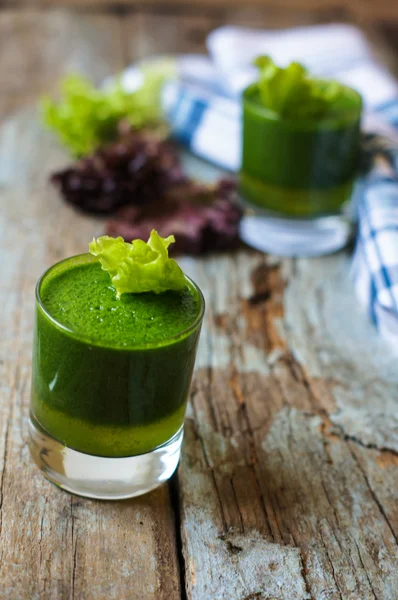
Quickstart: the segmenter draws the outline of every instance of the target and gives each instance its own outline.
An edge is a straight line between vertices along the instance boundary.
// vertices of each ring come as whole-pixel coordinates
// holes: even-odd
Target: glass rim
[[[341,109],[335,116],[327,115],[327,114],[319,119],[313,118],[288,118],[280,116],[278,113],[269,109],[257,102],[253,98],[253,93],[258,90],[258,83],[254,82],[249,85],[243,90],[242,97],[242,104],[249,106],[254,109],[257,114],[262,116],[266,120],[293,126],[299,130],[323,128],[343,128],[349,124],[353,124],[361,118],[363,107],[363,99],[360,93],[353,88],[342,83],[338,82],[349,94],[355,101],[355,105],[348,108]],[[317,78],[321,81],[328,81],[325,79]]]
[[[184,277],[192,286],[198,294],[199,302],[199,311],[194,321],[190,325],[180,332],[174,335],[158,341],[137,344],[124,347],[111,345],[101,344],[100,340],[96,340],[85,335],[79,333],[58,321],[44,306],[40,293],[40,287],[47,276],[56,268],[70,261],[81,259],[81,264],[88,262],[99,262],[97,258],[88,253],[82,253],[68,257],[57,262],[45,270],[38,280],[35,287],[35,297],[36,303],[47,319],[57,328],[74,339],[88,345],[107,350],[111,350],[125,352],[131,351],[152,349],[166,347],[173,343],[186,338],[196,329],[201,325],[205,310],[205,299],[201,290],[197,284],[189,277],[184,272]]]

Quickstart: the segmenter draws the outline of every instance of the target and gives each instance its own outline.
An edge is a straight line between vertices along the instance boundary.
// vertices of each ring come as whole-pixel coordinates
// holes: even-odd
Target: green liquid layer
[[[320,120],[285,119],[265,109],[261,102],[256,84],[246,88],[243,98],[242,165],[240,175],[240,188],[242,195],[249,203],[271,211],[294,217],[312,217],[339,213],[343,204],[349,199],[357,172],[360,146],[360,120],[362,105],[359,95],[347,87],[339,106]]]
[[[239,178],[239,186],[242,196],[260,208],[282,214],[288,217],[309,218],[319,216],[336,214],[351,196],[354,184],[354,180],[330,189],[304,189],[284,187],[265,183],[260,179],[248,176],[245,172],[241,172]]]
[[[76,266],[53,276],[43,283],[41,294],[42,303],[47,312],[60,323],[72,331],[104,346],[122,348],[157,342],[171,338],[187,329],[194,322],[199,310],[199,299],[193,287],[188,285],[180,292],[166,292],[159,295],[151,293],[135,294],[124,294],[118,301],[108,273],[102,270],[100,264],[96,262]]]
[[[43,278],[39,291],[43,308],[37,303],[33,361],[32,410],[40,425],[59,441],[76,450],[94,455],[114,457],[130,456],[147,452],[163,444],[175,434],[182,426],[195,357],[200,328],[199,314],[202,300],[198,291],[187,279],[187,287],[181,292],[168,292],[161,294],[126,295],[117,301],[108,276],[91,257],[81,256],[58,264]]]

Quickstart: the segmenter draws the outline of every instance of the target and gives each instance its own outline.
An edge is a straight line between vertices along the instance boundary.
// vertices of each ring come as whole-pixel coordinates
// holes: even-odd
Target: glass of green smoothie
[[[352,193],[357,173],[360,144],[360,121],[362,109],[362,99],[355,90],[336,82],[311,78],[304,67],[297,63],[292,63],[284,69],[276,66],[269,57],[259,57],[256,62],[259,69],[259,80],[244,90],[243,96],[242,165],[240,175],[240,188],[243,197],[254,210],[255,219],[244,221],[243,237],[256,235],[255,226],[264,250],[270,250],[282,254],[320,254],[339,249],[347,240],[350,229],[345,212]]]
[[[48,479],[68,491],[84,496],[103,499],[122,499],[145,493],[167,480],[177,468],[183,435],[183,422],[204,311],[204,298],[198,286],[184,274],[176,262],[168,257],[168,247],[174,236],[164,239],[152,231],[148,244],[139,239],[129,244],[118,238],[103,237],[90,243],[90,252],[61,261],[44,273],[37,283],[33,354],[30,429],[30,447],[33,458]]]

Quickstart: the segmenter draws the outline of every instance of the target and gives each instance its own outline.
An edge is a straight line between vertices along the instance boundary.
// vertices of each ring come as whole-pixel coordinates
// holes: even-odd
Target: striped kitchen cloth
[[[364,135],[363,148],[363,158],[366,164],[367,173],[362,184],[362,192],[359,196],[357,204],[358,216],[358,229],[352,267],[352,273],[359,299],[384,337],[390,340],[398,352],[398,175],[398,153],[396,143],[376,134]]]
[[[207,41],[209,55],[185,55],[177,57],[178,78],[168,83],[164,90],[163,103],[174,137],[197,155],[231,172],[239,171],[241,156],[241,126],[239,97],[243,89],[256,78],[256,71],[252,65],[253,59],[260,54],[268,54],[281,66],[294,60],[302,63],[315,75],[337,79],[357,89],[364,99],[365,112],[363,122],[365,132],[363,156],[367,163],[357,199],[358,231],[352,271],[358,295],[381,332],[394,340],[398,350],[398,157],[398,84],[388,71],[376,61],[364,36],[357,28],[347,25],[331,24],[276,31],[265,31],[231,27],[223,27],[212,32]],[[133,66],[125,72],[123,82],[128,89],[136,87],[137,71]]]
[[[239,170],[241,155],[241,142],[240,95],[244,88],[257,78],[257,71],[252,65],[253,59],[260,54],[268,54],[280,65],[286,65],[293,61],[300,61],[315,75],[338,80],[355,88],[361,93],[365,103],[364,129],[398,137],[398,84],[388,71],[375,60],[366,39],[358,29],[352,26],[331,24],[276,31],[263,31],[233,27],[223,27],[212,32],[208,38],[209,56],[187,55],[177,58],[179,76],[177,80],[169,83],[164,92],[164,105],[174,136],[195,154],[221,167],[234,172]]]

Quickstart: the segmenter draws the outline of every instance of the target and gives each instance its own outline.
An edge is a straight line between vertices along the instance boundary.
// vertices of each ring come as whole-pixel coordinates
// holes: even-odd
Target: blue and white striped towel
[[[164,94],[164,105],[174,136],[195,154],[221,167],[234,172],[239,169],[241,156],[241,126],[239,97],[243,89],[256,78],[256,71],[250,64],[258,54],[269,54],[279,65],[287,64],[293,60],[302,62],[316,75],[335,78],[356,88],[363,96],[365,107],[364,130],[379,134],[368,137],[366,148],[370,162],[369,174],[365,177],[358,203],[358,233],[353,264],[353,275],[359,297],[382,333],[394,340],[397,347],[398,325],[398,137],[398,84],[385,68],[376,61],[365,38],[359,30],[349,25],[332,24],[277,31],[265,31],[231,27],[223,27],[212,32],[208,38],[209,56],[187,55],[177,57],[179,78],[167,85]],[[123,82],[128,89],[137,86],[137,71],[133,66],[125,72]]]
[[[398,157],[397,146],[385,138],[375,135],[369,135],[364,145],[364,154],[368,156],[370,167],[363,186],[363,191],[358,200],[358,229],[352,269],[353,276],[358,296],[383,336],[389,339],[398,351],[398,177]]]

